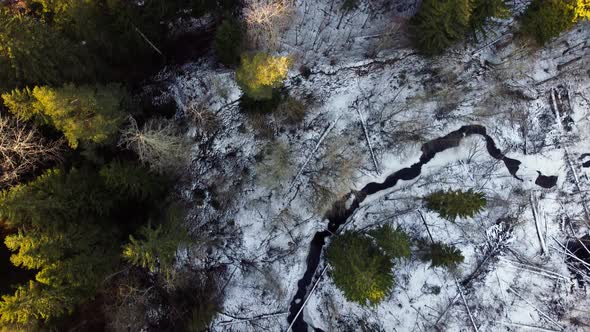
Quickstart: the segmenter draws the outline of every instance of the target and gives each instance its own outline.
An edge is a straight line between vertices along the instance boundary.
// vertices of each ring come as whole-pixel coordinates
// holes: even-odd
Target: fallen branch
[[[560,331],[563,331],[564,329],[560,324],[548,315],[535,306],[529,301],[522,297],[519,293],[509,286],[508,285],[508,290],[512,292],[525,302],[534,309],[543,317],[558,327],[559,327]]]
[[[532,191],[530,195],[530,201],[534,220],[538,237],[540,242],[541,249],[543,254],[548,254],[548,250],[543,236],[541,230],[539,223],[539,220],[540,216],[537,209],[538,203],[535,197],[534,196],[534,191]]]
[[[294,179],[291,182],[288,189],[287,193],[289,193],[296,182],[303,172],[305,168],[321,145],[330,131],[331,131],[338,121],[339,121],[340,117],[339,117],[327,127],[326,128],[311,153],[309,154],[304,163],[300,168]]]
[[[372,159],[377,174],[381,174],[372,146],[372,145],[369,138],[368,132],[365,121],[358,107],[356,107],[356,110],[363,128],[363,129],[367,143]]]
[[[478,328],[475,322],[468,305],[461,288],[456,278],[456,276],[454,279],[460,295],[463,301],[464,305],[466,309],[471,322],[474,330],[476,332],[478,332]]]

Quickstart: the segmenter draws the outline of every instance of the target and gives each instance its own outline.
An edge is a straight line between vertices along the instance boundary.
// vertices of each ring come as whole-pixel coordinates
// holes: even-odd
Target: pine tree
[[[410,240],[406,233],[405,233],[399,228],[394,229],[389,225],[385,225],[368,232],[375,240],[378,246],[391,258],[407,258],[411,256],[410,244]]]
[[[457,217],[462,218],[472,217],[473,216],[484,208],[486,204],[486,200],[483,193],[477,192],[473,192],[471,189],[466,192],[460,191],[438,191],[429,195],[425,198],[427,209],[438,212],[441,217],[450,221],[454,222]]]
[[[2,97],[9,111],[21,119],[27,120],[33,118],[51,125],[63,132],[70,146],[75,149],[81,141],[104,144],[112,141],[124,119],[123,103],[126,97],[126,93],[120,85],[115,84],[91,86],[87,85],[77,87],[69,83],[60,88],[45,87],[36,87],[32,90],[25,89],[3,94]]]
[[[421,249],[421,260],[426,261],[431,261],[431,267],[443,267],[454,268],[458,265],[464,261],[464,257],[461,253],[461,251],[453,246],[448,245],[440,242],[434,242],[436,243],[428,244],[423,243],[420,245]]]
[[[394,278],[392,274],[392,269],[393,265],[391,259],[386,255],[375,245],[371,239],[359,233],[353,232],[347,232],[336,237],[330,245],[327,252],[327,257],[332,269],[332,276],[337,287],[342,290],[345,296],[348,300],[356,302],[362,305],[366,305],[367,301],[373,305],[377,304],[385,298],[391,291],[394,285]]]
[[[215,37],[214,47],[218,58],[221,63],[227,66],[234,66],[240,63],[240,55],[243,49],[243,40],[244,36],[243,32],[243,28],[237,20],[233,19],[225,19],[217,29]]]
[[[464,37],[469,28],[472,11],[472,0],[424,0],[416,16],[412,18],[412,28],[415,42],[418,49],[425,54],[430,55],[434,55],[442,53],[445,49]]]
[[[265,53],[258,53],[252,56],[248,55],[242,56],[240,66],[236,72],[236,77],[238,84],[247,97],[257,100],[269,100],[273,98],[273,89],[280,87],[286,77],[292,61],[287,57],[275,57]]]
[[[94,69],[89,57],[81,46],[73,43],[62,36],[40,20],[30,16],[14,13],[5,8],[0,8],[0,90],[6,90],[19,86],[39,84],[61,84],[65,82],[76,82],[92,78]]]

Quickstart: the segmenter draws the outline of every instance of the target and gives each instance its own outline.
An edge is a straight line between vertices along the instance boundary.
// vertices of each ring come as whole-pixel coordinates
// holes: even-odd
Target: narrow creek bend
[[[302,278],[298,281],[296,294],[291,302],[287,319],[289,324],[293,323],[292,332],[305,332],[309,329],[303,318],[303,313],[297,315],[305,302],[317,273],[317,269],[320,263],[322,250],[326,242],[326,238],[336,233],[339,227],[346,222],[367,196],[394,187],[399,180],[410,180],[419,176],[423,166],[429,162],[440,152],[459,146],[462,139],[472,135],[481,135],[485,140],[488,154],[494,158],[503,161],[510,174],[515,178],[522,181],[517,175],[521,161],[507,157],[498,149],[493,139],[488,135],[485,127],[480,125],[466,125],[442,137],[434,139],[422,145],[422,154],[418,162],[409,167],[398,170],[387,177],[383,183],[372,182],[367,184],[359,191],[353,191],[342,199],[334,203],[331,211],[326,215],[329,221],[327,230],[317,232],[311,242],[308,256],[306,260],[307,268]],[[557,176],[546,176],[537,171],[538,175],[535,184],[544,188],[551,188],[555,186],[557,181]],[[348,208],[341,209],[350,198],[353,198]],[[298,318],[293,322],[296,316]]]

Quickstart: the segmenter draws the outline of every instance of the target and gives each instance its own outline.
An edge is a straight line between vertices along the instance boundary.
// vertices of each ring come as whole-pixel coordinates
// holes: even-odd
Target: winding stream
[[[495,159],[503,161],[510,174],[515,178],[522,181],[517,175],[521,161],[507,157],[498,149],[494,141],[486,132],[486,128],[480,125],[466,125],[444,136],[430,141],[422,145],[422,154],[418,162],[409,167],[398,170],[387,177],[383,183],[372,182],[363,187],[360,191],[354,191],[333,205],[332,211],[339,211],[341,206],[351,197],[355,197],[349,207],[340,213],[328,213],[328,230],[317,232],[312,239],[308,256],[306,260],[307,268],[303,276],[298,282],[298,289],[290,305],[289,314],[287,319],[289,324],[298,316],[292,327],[292,332],[307,332],[308,327],[303,318],[303,313],[297,315],[306,298],[320,262],[322,250],[326,242],[326,238],[335,233],[342,224],[348,219],[364,200],[367,196],[394,187],[399,180],[410,180],[420,176],[422,167],[433,159],[437,153],[459,146],[462,139],[471,135],[481,135],[485,140],[488,153]],[[537,171],[538,175],[534,184],[544,188],[551,188],[556,185],[557,176],[546,176]]]

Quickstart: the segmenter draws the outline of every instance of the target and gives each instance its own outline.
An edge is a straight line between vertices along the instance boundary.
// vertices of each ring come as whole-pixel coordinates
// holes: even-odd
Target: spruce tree
[[[522,18],[522,30],[524,34],[531,36],[541,45],[546,43],[560,34],[560,33],[569,29],[588,11],[588,5],[583,4],[583,0],[533,0],[527,8]]]
[[[335,284],[344,294],[347,299],[358,303],[362,305],[369,303],[375,305],[382,301],[391,291],[394,285],[394,278],[392,272],[393,265],[391,259],[378,248],[370,238],[359,233],[355,232],[347,232],[338,236],[333,240],[328,249],[327,254],[328,261],[332,268],[332,276]]]
[[[29,225],[37,227],[45,227],[56,224],[63,225],[72,222],[78,222],[81,217],[90,216],[105,216],[109,214],[116,204],[111,193],[107,192],[99,178],[84,171],[72,170],[68,173],[58,170],[49,170],[30,183],[17,185],[0,193],[0,217],[9,227],[21,227]]]
[[[464,261],[464,257],[461,253],[461,251],[453,246],[448,245],[440,242],[434,242],[436,243],[427,244],[423,243],[420,245],[421,249],[421,255],[420,256],[422,261],[431,261],[431,267],[443,267],[454,268],[458,265]]]
[[[140,267],[147,269],[152,272],[162,272],[167,279],[174,262],[176,251],[179,246],[189,241],[189,237],[182,225],[182,210],[178,207],[173,205],[168,209],[165,222],[154,227],[149,223],[145,226],[141,227],[137,237],[129,235],[129,242],[123,248],[123,258],[131,264]]]
[[[243,55],[241,59],[241,63],[236,72],[236,77],[238,84],[247,97],[257,101],[264,100],[269,100],[273,98],[273,89],[280,87],[287,75],[291,62],[290,58],[280,56],[276,57],[266,53],[258,53],[254,55]]]
[[[21,119],[27,120],[33,118],[40,122],[49,124],[63,132],[70,146],[75,149],[81,141],[102,144],[108,143],[112,141],[124,119],[123,103],[126,97],[124,89],[119,85],[115,84],[91,86],[85,85],[77,87],[71,84],[67,84],[60,88],[54,88],[46,86],[30,89],[16,90],[2,95],[5,104],[9,111]]]
[[[473,9],[471,0],[424,0],[422,3],[418,13],[413,17],[411,22],[414,39],[417,49],[427,55],[434,55],[442,53],[445,49],[464,37],[468,30]]]
[[[389,225],[385,225],[368,232],[375,240],[378,246],[391,258],[407,258],[411,256],[410,244],[410,240],[407,234],[405,233],[399,228],[394,229]]]
[[[472,14],[470,18],[470,27],[472,31],[483,31],[483,26],[491,17],[502,18],[508,17],[510,13],[506,5],[506,0],[475,0],[473,4],[473,10]]]
[[[101,168],[99,173],[105,185],[109,192],[116,193],[122,199],[131,199],[143,201],[160,197],[164,192],[168,186],[168,180],[162,176],[152,173],[144,166],[129,162],[114,161]]]
[[[486,204],[486,200],[483,193],[475,192],[471,189],[465,192],[460,190],[454,191],[438,191],[429,195],[425,199],[427,208],[438,213],[443,218],[453,222],[455,221],[457,217],[462,218],[472,217],[473,216],[484,208]]]

